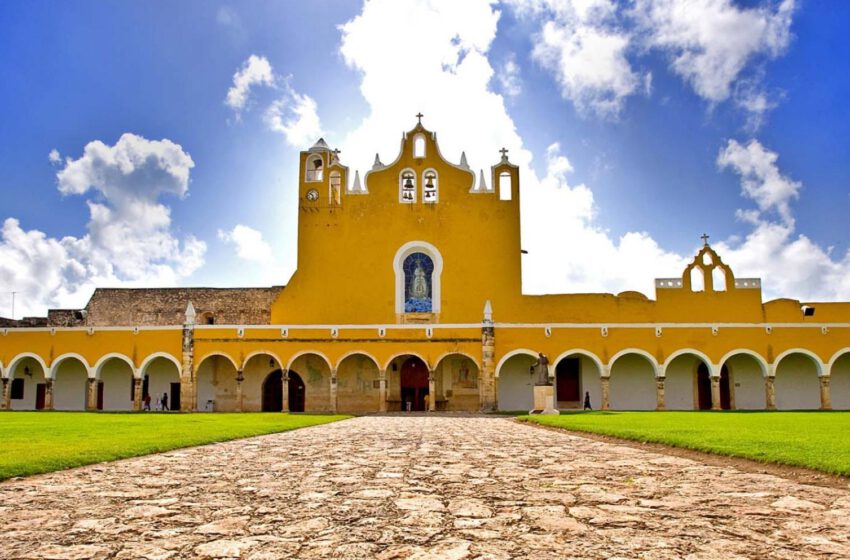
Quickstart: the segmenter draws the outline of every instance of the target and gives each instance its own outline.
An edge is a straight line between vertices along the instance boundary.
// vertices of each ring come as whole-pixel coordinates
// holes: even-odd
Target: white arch
[[[435,369],[439,366],[442,361],[446,358],[453,355],[461,355],[471,360],[476,366],[480,371],[481,367],[476,359],[471,355],[465,352],[461,351],[452,351],[442,354],[435,362]]]
[[[397,358],[404,356],[413,356],[419,358],[425,364],[429,371],[432,371],[431,367],[428,361],[425,357],[420,354],[413,352],[402,352],[391,357],[386,363],[384,367],[385,372],[389,368],[390,364]]]
[[[7,376],[11,379],[14,374],[19,362],[26,358],[32,358],[41,365],[45,378],[49,375],[49,369],[43,359],[37,354],[29,352],[24,352],[14,357],[10,362],[7,372]]]
[[[4,369],[2,360],[0,360],[0,378],[6,378],[6,370]]]
[[[627,354],[637,354],[647,359],[655,369],[657,373],[659,370],[659,365],[654,356],[647,351],[635,348],[627,348],[617,353],[610,359],[608,364],[609,368],[612,368],[616,361]]]
[[[121,353],[113,352],[114,353],[109,353],[101,357],[90,371],[90,377],[99,378],[102,369],[106,362],[112,359],[117,359],[129,365],[133,374],[137,379],[140,375],[139,371],[131,359],[127,356]]]
[[[553,362],[553,367],[557,367],[557,364],[563,359],[575,355],[580,355],[591,359],[598,369],[600,377],[604,370],[604,368],[600,358],[590,351],[578,348],[574,348],[560,354]]]
[[[819,377],[825,374],[823,370],[823,364],[820,357],[811,351],[800,348],[795,348],[784,351],[775,358],[773,363],[776,370],[782,360],[789,355],[796,353],[802,354],[810,358],[814,363],[817,373]]]
[[[354,350],[346,353],[341,356],[338,360],[336,364],[336,369],[338,370],[343,361],[352,356],[357,355],[361,355],[366,357],[370,359],[380,371],[380,363],[374,356],[367,352],[359,350]]]
[[[678,357],[689,354],[698,357],[711,372],[713,362],[711,360],[706,354],[695,349],[689,348],[681,349],[674,352],[666,359],[662,366],[665,372],[671,363]]]
[[[261,355],[267,355],[273,358],[277,363],[281,367],[283,367],[283,363],[280,358],[277,354],[271,351],[267,350],[258,350],[248,354],[243,360],[242,370],[244,370],[250,360],[255,357]]]
[[[82,363],[86,370],[87,377],[91,377],[91,373],[92,369],[85,358],[81,354],[70,352],[61,355],[53,360],[51,364],[49,373],[46,373],[46,376],[52,379],[55,379],[55,370],[62,362],[68,359],[76,359]]]
[[[404,293],[405,288],[404,273],[402,266],[405,258],[415,252],[425,252],[431,257],[434,267],[431,281],[432,285],[432,313],[439,313],[441,308],[441,275],[443,267],[443,259],[438,249],[430,243],[421,240],[407,242],[399,248],[394,257],[393,268],[395,276],[396,296],[396,313],[400,314],[404,313],[404,304],[405,300]]]
[[[200,367],[205,360],[212,357],[217,356],[221,357],[225,359],[233,365],[234,370],[238,371],[241,367],[237,363],[230,355],[220,351],[213,351],[203,356],[200,360],[196,361],[194,366],[195,372],[199,371]]]
[[[721,368],[728,360],[736,355],[747,355],[755,359],[761,369],[764,378],[768,375],[768,367],[766,359],[758,353],[752,350],[741,348],[739,348],[728,352],[723,356],[719,362]]]
[[[523,348],[513,350],[505,354],[500,360],[497,365],[495,369],[495,377],[499,377],[500,370],[506,361],[514,356],[519,355],[527,355],[537,359],[539,353],[528,349]]]
[[[316,355],[322,358],[330,370],[334,369],[331,362],[326,355],[321,352],[314,350],[306,350],[298,352],[291,357],[287,365],[287,370],[291,369],[293,364],[298,358],[302,356],[311,354]]]
[[[830,375],[834,366],[835,362],[843,356],[850,354],[850,347],[847,347],[840,350],[833,355],[828,362],[827,367]],[[2,370],[2,363],[0,363],[0,370]]]
[[[139,376],[143,377],[150,363],[157,358],[164,358],[173,363],[177,368],[179,377],[181,375],[182,369],[181,363],[173,356],[171,354],[163,352],[157,352],[148,356],[143,360],[139,369]]]

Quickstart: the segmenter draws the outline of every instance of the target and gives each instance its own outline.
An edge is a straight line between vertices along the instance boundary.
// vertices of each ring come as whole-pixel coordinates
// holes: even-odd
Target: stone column
[[[662,411],[666,409],[665,395],[665,382],[666,378],[663,376],[659,377],[656,377],[656,410]]]
[[[711,402],[712,400],[711,410],[721,410],[720,380],[720,376],[714,376],[713,374],[710,378],[711,388]]]
[[[0,410],[6,410],[10,409],[10,387],[11,383],[10,379],[4,377],[2,380],[2,399],[0,399]]]
[[[97,388],[98,382],[96,378],[88,378],[87,396],[86,403],[86,411],[93,411],[97,410]]]
[[[429,370],[429,388],[428,411],[432,412],[436,410],[436,401],[437,397],[436,392],[436,374],[435,370]]]
[[[496,410],[498,406],[497,397],[495,390],[495,331],[492,319],[492,311],[489,300],[485,304],[482,332],[482,366],[479,375],[479,396],[480,410],[487,412]]]
[[[142,410],[142,391],[143,385],[141,377],[134,377],[134,410],[138,412]]]
[[[285,413],[289,411],[288,398],[289,400],[289,382],[288,369],[282,368],[282,409],[281,411]]]
[[[336,413],[338,409],[337,388],[337,369],[331,369],[330,374],[331,374],[330,383],[330,404],[332,412]]]
[[[775,387],[774,380],[775,382],[775,376],[770,375],[765,378],[766,410],[776,410]]]
[[[45,378],[45,397],[44,410],[51,411],[54,409],[54,380],[51,378]]]
[[[607,366],[603,366],[603,370],[600,373],[601,397],[601,410],[610,410],[610,368]]]
[[[180,376],[180,389],[181,411],[195,411],[197,407],[195,392],[194,351],[194,325],[195,313],[191,301],[187,307],[186,316],[186,320],[183,326],[182,339],[182,370]]]
[[[820,410],[831,410],[830,378],[829,376],[819,376],[820,384]]]
[[[243,412],[243,393],[242,384],[244,380],[243,371],[242,369],[237,370],[236,383],[236,412]]]
[[[385,369],[379,369],[379,412],[387,412],[387,380],[386,373],[387,373]]]

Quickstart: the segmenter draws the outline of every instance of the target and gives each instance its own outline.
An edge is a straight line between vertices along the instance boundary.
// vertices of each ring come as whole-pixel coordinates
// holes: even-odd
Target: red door
[[[98,382],[97,387],[97,410],[103,410],[104,400],[104,382]]]
[[[46,384],[41,383],[36,385],[36,395],[35,410],[42,410],[45,408],[46,390]]]
[[[429,392],[429,373],[426,365],[419,358],[413,357],[405,361],[401,369],[401,389],[402,411],[408,410],[408,402],[411,411],[425,411],[425,397]]]

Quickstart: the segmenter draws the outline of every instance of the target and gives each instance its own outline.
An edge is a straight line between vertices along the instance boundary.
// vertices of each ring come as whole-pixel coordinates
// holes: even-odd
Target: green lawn
[[[221,414],[95,413],[73,412],[2,412],[0,416],[0,480],[16,476],[30,475],[99,462],[165,451],[178,448],[278,432],[346,419],[346,415],[314,415],[270,413],[242,414]]]
[[[591,432],[644,442],[653,442],[718,454],[742,457],[759,461],[801,466],[833,474],[850,475],[850,412],[607,412],[567,413],[557,416],[521,416],[521,420],[573,430]]]

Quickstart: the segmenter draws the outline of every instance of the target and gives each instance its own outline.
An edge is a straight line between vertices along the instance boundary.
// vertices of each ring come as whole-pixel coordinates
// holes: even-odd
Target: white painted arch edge
[[[605,368],[600,358],[591,351],[580,348],[574,348],[561,353],[556,359],[552,361],[552,367],[557,367],[557,365],[562,359],[574,356],[581,356],[589,358],[596,366],[600,376],[603,376]]]
[[[830,374],[828,369],[827,369],[819,356],[813,352],[809,350],[801,348],[791,348],[781,353],[774,359],[773,363],[774,373],[783,359],[793,354],[801,354],[811,359],[815,366],[818,377]]]
[[[389,369],[393,361],[401,357],[409,356],[410,357],[415,357],[421,360],[425,364],[429,371],[432,371],[432,368],[429,362],[422,354],[415,352],[401,352],[390,357],[387,361],[384,367],[385,371]]]
[[[766,359],[760,354],[754,350],[743,348],[738,348],[728,352],[720,359],[719,363],[721,367],[730,359],[738,355],[745,355],[754,359],[760,367],[763,377],[768,377],[770,370]]]
[[[380,370],[381,366],[378,360],[371,354],[365,351],[359,350],[352,350],[342,355],[337,361],[335,369],[339,370],[340,367],[345,360],[354,356],[360,355],[365,357],[372,361],[376,368]]]
[[[64,362],[70,359],[78,360],[84,366],[88,378],[92,378],[93,376],[94,369],[82,355],[73,352],[69,352],[56,357],[51,363],[50,368],[45,377],[55,380],[56,369]]]
[[[10,362],[6,372],[6,376],[11,379],[14,375],[17,367],[22,359],[31,358],[38,362],[42,368],[45,378],[48,378],[50,369],[39,355],[31,352],[24,352],[15,356]]]
[[[172,355],[165,352],[157,352],[148,356],[142,361],[141,365],[138,369],[140,377],[144,377],[148,366],[157,358],[163,358],[169,361],[176,366],[178,373],[178,377],[182,376],[182,364]]]
[[[539,353],[529,349],[525,348],[521,348],[510,351],[503,356],[499,361],[496,366],[495,371],[495,377],[499,378],[501,369],[506,362],[513,357],[519,355],[526,355],[536,359]]]

